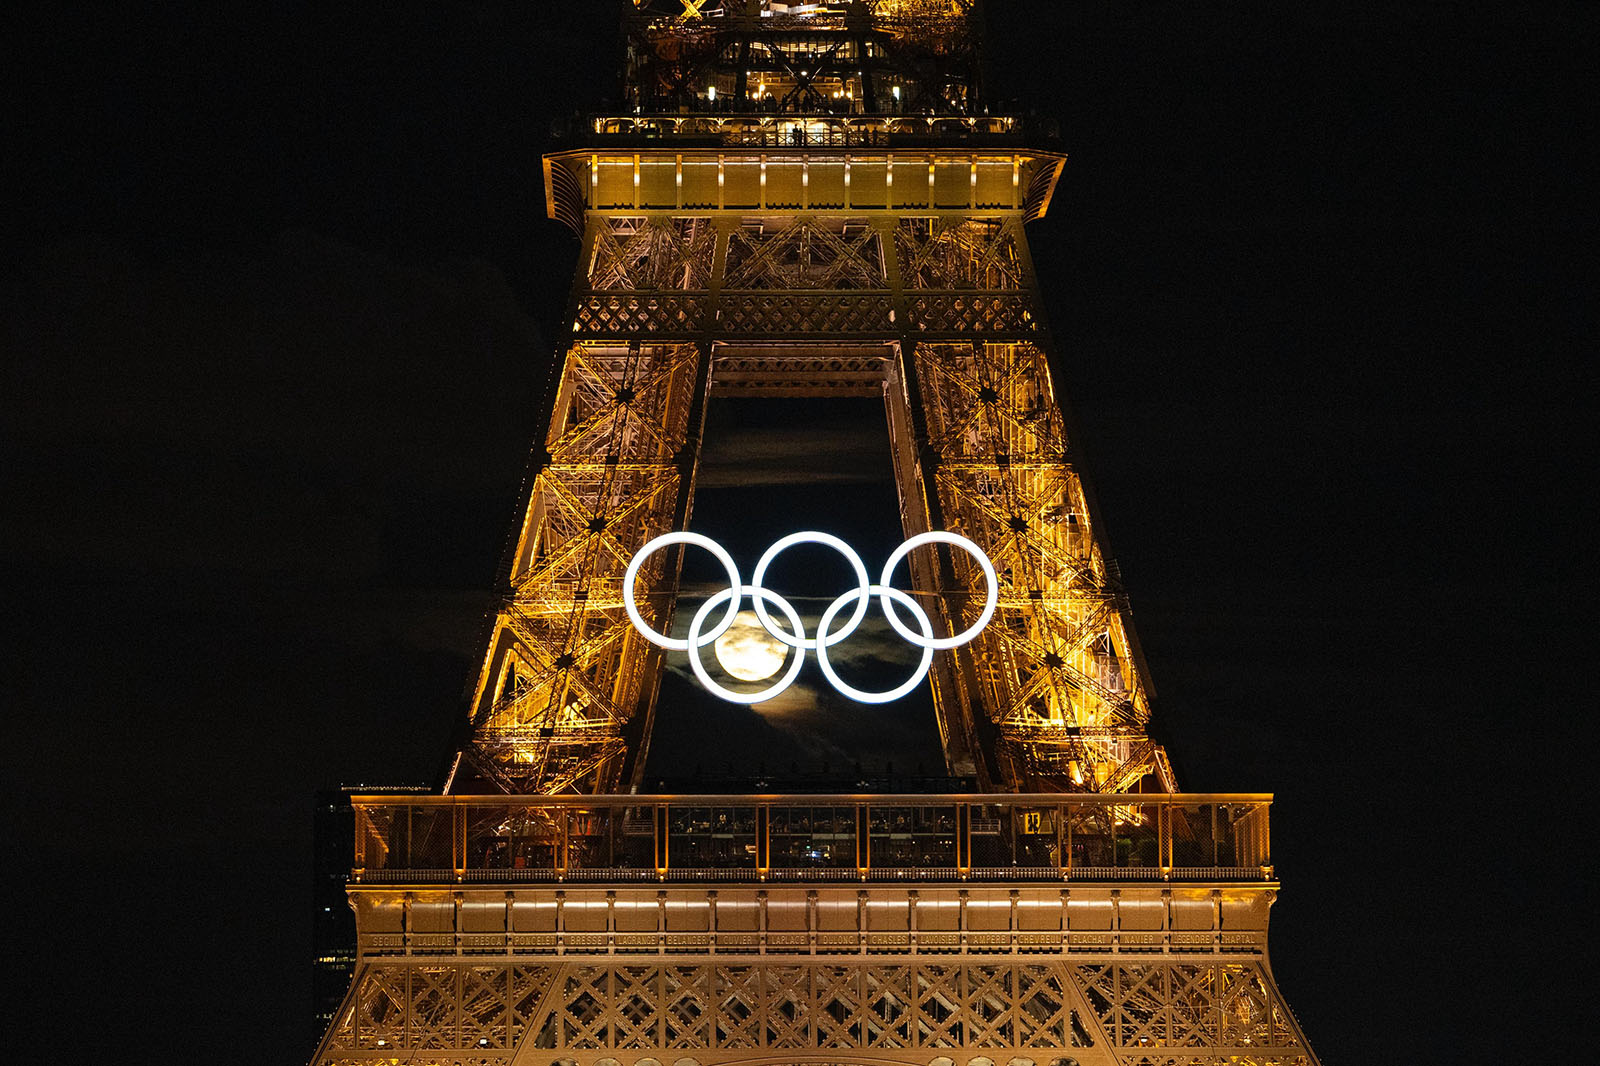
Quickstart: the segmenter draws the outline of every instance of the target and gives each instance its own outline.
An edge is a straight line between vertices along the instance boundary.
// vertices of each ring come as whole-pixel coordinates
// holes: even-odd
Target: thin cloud
[[[883,428],[826,423],[804,427],[775,427],[759,430],[735,430],[709,440],[696,477],[699,488],[754,488],[797,484],[890,482],[891,472],[885,463],[886,443]]]
[[[892,668],[914,666],[920,656],[920,649],[906,640],[890,626],[875,605],[850,636],[828,648],[829,662],[837,668],[886,666]],[[686,638],[691,620],[706,598],[720,590],[717,585],[697,584],[683,587],[670,635],[680,639]],[[821,612],[799,609],[801,604],[827,604],[826,598],[793,596],[788,598],[796,607],[807,636],[814,638],[820,625]],[[687,677],[692,677],[686,657],[680,652],[671,657],[671,664]],[[723,617],[726,607],[719,605],[707,620],[708,627]],[[832,624],[835,631],[843,624],[843,618],[837,616]],[[815,663],[815,651],[806,653],[811,662]],[[781,613],[770,607],[775,618],[781,619]]]
[[[807,660],[794,684],[773,698],[750,706],[726,703],[703,689],[689,666],[686,653],[669,653],[667,670],[693,689],[701,700],[721,705],[718,714],[761,724],[783,738],[790,757],[814,766],[827,765],[842,769],[857,763],[875,768],[897,760],[906,765],[907,735],[925,731],[929,726],[926,687],[894,705],[860,704],[837,693],[822,675],[813,652],[806,652]],[[901,638],[876,611],[872,611],[850,637],[829,649],[829,660],[848,682],[869,689],[886,689],[901,683],[915,667],[921,651]],[[714,678],[734,689],[757,688],[723,677],[709,650],[704,659]],[[932,747],[912,761],[938,766],[937,750]],[[814,634],[820,615],[801,612],[808,632]]]

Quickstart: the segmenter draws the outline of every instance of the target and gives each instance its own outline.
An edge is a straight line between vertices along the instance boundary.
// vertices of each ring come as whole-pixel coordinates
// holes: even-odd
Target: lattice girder
[[[621,579],[631,557],[645,542],[672,527],[683,501],[682,451],[690,442],[689,423],[702,356],[694,345],[635,344],[616,346],[576,345],[568,352],[547,438],[546,458],[535,477],[506,602],[502,606],[478,687],[470,766],[494,786],[511,791],[564,791],[588,780],[590,787],[603,787],[627,754],[622,732],[639,707],[653,664],[648,648],[628,621],[621,602]],[[668,576],[663,559],[641,575],[647,615],[665,613],[661,591]]]
[[[929,216],[899,220],[895,228],[895,240],[902,278],[907,289],[963,290],[1011,290],[1023,288],[1024,274],[1016,237],[1017,220],[975,219]]]
[[[997,618],[964,655],[967,666],[934,680],[936,700],[966,706],[999,726],[994,769],[1003,780],[1093,788],[1114,780],[1131,787],[1152,768],[1171,787],[1164,759],[1140,746],[1150,707],[1114,572],[1096,535],[1042,347],[1031,342],[917,342],[927,301],[945,301],[967,329],[989,322],[985,294],[1030,300],[1031,276],[1018,217],[909,216],[890,221],[802,212],[751,216],[596,215],[590,221],[588,273],[578,288],[652,302],[679,296],[700,300],[714,320],[711,337],[729,333],[900,337],[899,347],[916,365],[914,396],[926,433],[917,443],[945,526],[975,539],[993,558],[1002,584]],[[515,750],[529,728],[538,731],[540,753],[517,758],[543,763],[553,742],[574,745],[587,734],[596,746],[581,763],[595,765],[599,750],[614,751],[659,659],[625,626],[619,578],[637,547],[688,513],[682,456],[698,448],[690,418],[706,357],[703,344],[657,342],[641,320],[614,342],[581,341],[569,351],[517,556],[507,622],[516,646],[485,671],[494,707],[478,724],[489,745]],[[665,553],[645,568],[636,602],[658,629],[670,619],[675,558]],[[982,591],[976,569],[957,558],[943,573],[956,581],[920,591],[939,598],[952,623]],[[806,364],[770,355],[739,364],[743,382],[757,369],[775,383],[791,366],[805,375],[805,392],[818,387]],[[896,381],[864,365],[839,381],[853,391],[874,380],[892,390]],[[896,299],[904,299],[908,317],[896,319]],[[712,365],[727,367],[713,340]],[[508,664],[517,684],[504,684]]]
[[[1002,591],[995,618],[965,653],[978,707],[999,727],[1000,772],[1066,787],[1104,787],[1109,780],[1130,788],[1149,771],[1170,788],[1170,774],[1147,746],[1143,728],[1149,716],[1148,697],[1128,633],[1120,589],[1095,534],[1083,485],[1069,458],[1071,450],[1043,351],[1033,344],[919,344],[914,355],[920,403],[927,429],[925,458],[945,525],[973,539],[991,556]],[[959,605],[981,592],[981,577],[971,563],[953,552],[951,573],[957,584],[944,590],[946,602]]]
[[[424,960],[409,966],[362,965],[325,1043],[320,1062],[383,1062],[386,1056],[404,1055],[404,1061],[468,1063],[468,1056],[491,1056],[478,1061],[506,1063],[545,1004],[555,969],[548,966],[532,966],[502,959],[467,962],[458,959]],[[426,1053],[431,1051],[446,1053],[435,1058]]]
[[[989,112],[977,82],[976,9],[968,0],[769,5],[763,0],[638,0],[626,23],[625,114],[595,118],[582,145],[545,157],[548,212],[583,239],[545,429],[534,451],[527,504],[470,713],[472,732],[444,791],[631,793],[564,802],[433,799],[403,813],[358,802],[357,973],[313,1066],[1317,1066],[1266,966],[1266,915],[1275,892],[1262,803],[1123,797],[1148,786],[1176,792],[1164,751],[1146,735],[1150,693],[1119,580],[1075,460],[1023,224],[1045,214],[1066,157],[1030,147],[1026,123]],[[870,802],[855,799],[854,869],[773,866],[772,807],[760,796],[745,867],[699,867],[676,855],[673,797],[643,797],[622,775],[649,729],[662,654],[628,624],[620,585],[627,564],[648,539],[688,524],[705,408],[715,394],[877,396],[884,399],[905,532],[943,528],[969,536],[993,559],[999,587],[996,615],[974,642],[939,656],[929,678],[949,767],[989,792],[1031,791],[1016,804],[954,796],[938,867],[897,867],[897,844],[875,844]],[[964,628],[987,590],[977,565],[943,546],[915,551],[902,571],[946,633]],[[671,628],[680,554],[661,551],[641,569],[634,603],[658,632]],[[1061,790],[1114,793],[1079,804],[1046,802]]]
[[[399,1061],[537,1063],[568,1060],[579,1066],[681,1061],[686,1053],[700,1066],[718,1066],[800,1052],[846,1052],[863,1064],[965,1062],[978,1053],[993,1061],[1076,1061],[1085,1066],[1160,1063],[1314,1065],[1259,962],[1246,960],[994,959],[930,962],[878,957],[819,957],[802,961],[750,958],[559,961],[534,966],[510,958],[446,959],[363,961],[348,998],[313,1066]]]
[[[879,232],[862,219],[844,219],[821,216],[782,217],[775,225],[765,218],[750,219],[730,232],[724,286],[733,290],[886,289],[886,277]]]
[[[608,224],[597,228],[591,264],[588,273],[589,287],[596,290],[669,289],[696,290],[707,288],[716,238],[715,226],[709,218],[665,218],[661,216],[618,216],[607,219]]]

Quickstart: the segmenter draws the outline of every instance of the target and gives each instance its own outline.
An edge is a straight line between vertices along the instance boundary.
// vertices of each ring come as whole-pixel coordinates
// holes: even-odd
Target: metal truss
[[[499,612],[474,701],[474,732],[458,791],[470,777],[504,792],[606,791],[615,786],[627,748],[623,733],[653,682],[655,657],[628,621],[621,602],[621,580],[629,559],[647,540],[675,526],[686,491],[681,463],[690,435],[690,414],[702,358],[696,345],[648,344],[637,341],[619,346],[575,345],[569,350],[516,551],[509,595]],[[645,612],[663,620],[671,607],[663,594],[672,584],[664,557],[645,569],[642,581]]]
[[[1131,645],[1122,591],[1095,527],[1042,350],[1034,344],[921,344],[915,349],[917,400],[928,427],[922,462],[931,469],[943,522],[986,548],[1002,583],[998,614],[964,656],[965,675],[974,687],[973,700],[999,729],[996,756],[1004,779],[1020,784],[1123,791],[1146,773],[1157,771],[1169,791],[1170,775],[1143,733],[1151,711],[1137,656]],[[943,590],[945,602],[964,602],[982,594],[982,574],[956,552],[952,586]]]
[[[912,290],[1018,290],[1025,286],[1024,269],[1015,226],[996,219],[925,216],[899,219],[894,231],[901,279]]]
[[[879,289],[885,288],[884,265],[878,232],[864,219],[831,219],[815,216],[787,217],[749,219],[730,233],[725,288],[738,290]]]
[[[445,1062],[503,1063],[509,1060],[503,1052],[516,1047],[543,1017],[556,968],[497,961],[430,960],[417,965],[361,967],[324,1044],[328,1052],[375,1053],[377,1057],[335,1061],[383,1061],[383,1057],[408,1052],[408,1062],[418,1052],[451,1051]]]
[[[365,961],[314,1065],[329,1066],[404,1062],[459,1066],[568,1063],[589,1066],[791,1061],[820,1053],[835,1062],[984,1066],[1048,1062],[1103,1066],[1309,1066],[1315,1062],[1258,960],[979,959],[925,960],[836,957],[801,960],[587,959],[534,965],[524,960],[480,958]]]
[[[350,895],[358,924],[357,973],[312,1066],[1317,1066],[1277,989],[1266,959],[1267,916],[1275,893],[1263,797],[1179,797],[1164,751],[1146,736],[1152,697],[1118,574],[1078,463],[1023,226],[1046,212],[1065,157],[1023,144],[1030,126],[982,107],[973,1],[638,0],[626,22],[625,114],[594,117],[582,146],[545,156],[547,211],[583,241],[522,522],[447,794],[580,794],[578,799],[362,801]],[[929,678],[950,771],[978,779],[979,794],[945,797],[749,797],[713,833],[699,803],[638,794],[662,657],[626,620],[620,580],[646,541],[688,524],[706,405],[720,395],[882,397],[905,531],[957,530],[985,550],[999,575],[998,610],[978,639],[938,658]],[[963,630],[986,590],[963,552],[925,546],[906,559],[907,585],[944,632]],[[662,551],[641,570],[637,606],[659,632],[670,628],[680,557]],[[800,860],[812,832],[838,843],[846,824],[850,855],[825,868]]]
[[[1153,774],[1158,789],[1176,788],[1164,753],[1145,736],[1150,696],[1117,575],[1078,472],[1051,370],[1022,228],[1020,162],[1010,168],[1011,207],[990,213],[834,212],[590,213],[584,234],[584,273],[574,290],[572,336],[517,551],[510,594],[498,620],[476,696],[474,738],[460,762],[474,780],[505,792],[604,791],[628,768],[630,722],[648,723],[658,655],[628,627],[619,599],[621,571],[644,541],[687,520],[703,400],[712,392],[756,395],[883,394],[908,533],[939,526],[963,532],[987,551],[1001,576],[1000,612],[982,636],[935,675],[934,690],[950,764],[987,782],[1024,790],[1128,791]],[[911,563],[913,584],[954,631],[980,576],[958,553]],[[677,156],[674,198],[704,198],[683,179],[725,187],[733,170],[768,193],[768,160],[692,164]],[[661,625],[669,620],[675,557],[653,559],[642,602]],[[910,171],[936,197],[940,163],[929,158]],[[602,163],[575,159],[597,189]],[[969,202],[983,195],[974,163]]]
[[[1121,588],[1079,475],[1049,364],[1019,215],[914,215],[896,211],[871,214],[594,214],[585,229],[585,273],[575,290],[573,331],[515,558],[509,597],[499,615],[474,704],[474,738],[460,762],[474,781],[505,792],[605,791],[626,769],[631,721],[647,727],[659,655],[628,626],[618,595],[625,563],[646,540],[687,520],[703,402],[709,392],[757,395],[880,394],[885,397],[908,533],[938,526],[963,532],[987,551],[1001,576],[1000,612],[982,636],[935,676],[934,690],[951,765],[1008,788],[1125,792],[1152,775],[1162,791],[1176,788],[1164,755],[1145,735],[1150,699]],[[912,563],[913,584],[954,630],[980,575],[959,554]],[[641,601],[660,626],[669,621],[675,557],[652,559]]]
[[[605,226],[596,227],[587,286],[593,290],[705,290],[708,285],[717,235],[709,219],[623,216],[611,218]]]
[[[1266,919],[1275,890],[1262,799],[1180,801],[1165,752],[1146,735],[1152,696],[1120,581],[1078,461],[1023,226],[1046,212],[1065,157],[1023,145],[1027,125],[981,108],[973,5],[967,0],[877,0],[864,4],[761,0],[639,0],[625,24],[627,114],[594,118],[584,145],[545,157],[548,214],[580,234],[582,250],[521,525],[448,793],[581,794],[580,800],[434,801],[391,811],[367,802],[350,893],[358,928],[357,974],[313,1066],[1317,1066],[1266,964]],[[757,796],[735,842],[686,843],[698,830],[665,800],[634,806],[663,658],[626,620],[620,579],[646,541],[688,524],[706,405],[722,395],[882,397],[905,531],[957,530],[985,550],[999,575],[998,610],[978,639],[938,658],[929,678],[948,766],[980,787],[942,811],[909,800],[899,843],[885,803],[849,797],[854,866],[793,867],[801,804]],[[964,629],[984,591],[972,560],[941,545],[912,552],[905,582],[945,633]],[[670,629],[680,557],[662,551],[640,572],[637,606],[658,631]],[[1014,812],[995,793],[1026,793]]]

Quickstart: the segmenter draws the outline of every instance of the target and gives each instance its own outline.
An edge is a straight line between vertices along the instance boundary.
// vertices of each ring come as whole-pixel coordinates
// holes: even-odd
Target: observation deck
[[[529,884],[564,882],[1014,882],[1018,881],[1271,882],[1268,822],[1271,797],[1263,794],[813,795],[603,795],[558,797],[364,796],[354,798],[357,843],[351,885]]]
[[[669,144],[684,147],[744,146],[780,149],[867,147],[945,147],[968,146],[991,149],[1054,141],[1058,133],[1053,126],[1008,115],[829,114],[756,111],[742,112],[699,112],[636,114],[603,114],[586,118],[581,140],[590,147],[665,147]]]
[[[816,957],[1149,953],[1259,957],[1265,954],[1268,913],[1277,889],[1268,848],[1269,796],[1260,794],[608,795],[549,797],[355,797],[356,853],[348,894],[358,919],[360,957],[368,959],[438,955]]]

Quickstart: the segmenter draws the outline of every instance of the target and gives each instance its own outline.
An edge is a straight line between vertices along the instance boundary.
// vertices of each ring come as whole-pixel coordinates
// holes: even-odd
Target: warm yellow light
[[[759,681],[772,677],[785,663],[788,651],[783,644],[769,634],[753,611],[740,611],[730,628],[716,640],[713,647],[719,664],[733,677],[746,681]]]

